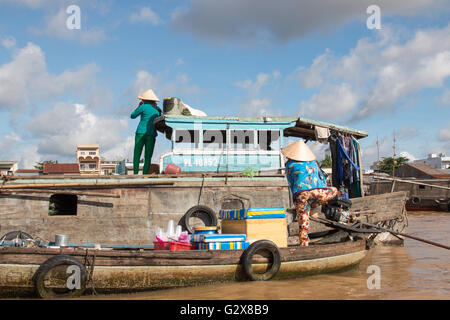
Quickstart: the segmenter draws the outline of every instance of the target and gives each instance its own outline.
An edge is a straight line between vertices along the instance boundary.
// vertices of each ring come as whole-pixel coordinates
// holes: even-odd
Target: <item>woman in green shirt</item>
[[[161,110],[157,106],[156,102],[160,101],[153,91],[150,89],[137,97],[142,100],[138,106],[132,113],[130,118],[134,119],[140,115],[140,121],[135,133],[135,143],[133,159],[133,168],[134,174],[139,174],[139,164],[142,151],[145,145],[144,161],[143,174],[147,174],[150,167],[152,154],[153,154],[157,133],[153,124],[154,120],[161,115]]]

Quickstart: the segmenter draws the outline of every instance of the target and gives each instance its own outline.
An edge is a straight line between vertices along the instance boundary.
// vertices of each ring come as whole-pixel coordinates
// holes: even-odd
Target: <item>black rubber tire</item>
[[[416,205],[420,204],[421,200],[419,197],[415,197],[411,198],[411,203],[415,205]]]
[[[244,252],[241,257],[241,263],[243,267],[245,275],[252,281],[267,281],[273,278],[278,272],[281,265],[281,254],[276,244],[269,240],[258,240],[250,245]],[[269,251],[272,256],[272,262],[268,270],[264,273],[254,273],[252,265],[252,261],[254,254],[262,250]]]
[[[27,233],[19,230],[20,231],[12,231],[8,233],[7,233],[0,238],[0,240],[9,241],[19,238],[20,240],[33,239],[33,237]]]
[[[87,271],[84,265],[77,259],[71,256],[67,255],[59,255],[51,257],[47,260],[38,268],[33,277],[33,281],[37,295],[41,298],[45,299],[60,298],[65,298],[78,297],[82,295],[86,288],[87,281],[88,275]],[[45,288],[44,281],[46,275],[54,268],[61,265],[65,265],[69,266],[74,265],[78,266],[80,269],[80,289],[76,289],[70,290],[68,289],[64,292],[57,292],[52,289]]]
[[[196,217],[202,220],[205,224],[205,226],[217,226],[218,221],[216,213],[210,208],[206,206],[202,205],[198,205],[189,209],[185,214],[180,220],[178,224],[182,226],[182,231],[188,231],[189,234],[193,234],[194,232],[193,228],[189,225],[189,218]]]

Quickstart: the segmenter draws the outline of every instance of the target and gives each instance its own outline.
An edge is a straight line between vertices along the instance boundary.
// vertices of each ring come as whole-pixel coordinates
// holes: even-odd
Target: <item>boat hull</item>
[[[197,285],[220,282],[235,281],[242,281],[246,280],[240,260],[243,250],[224,251],[206,251],[192,252],[186,251],[168,252],[149,250],[143,252],[122,250],[100,251],[81,249],[64,249],[63,254],[71,255],[82,261],[86,254],[91,256],[96,255],[96,261],[93,274],[96,291],[108,293],[137,291]],[[342,243],[318,245],[312,245],[308,247],[295,247],[281,248],[282,262],[275,279],[293,278],[308,275],[335,271],[357,265],[367,254],[366,244],[364,240],[359,240]],[[19,296],[33,292],[33,276],[41,264],[51,257],[60,253],[59,249],[39,249],[5,248],[0,251],[0,296]],[[258,270],[258,263],[262,268],[268,262],[261,258],[253,268]]]

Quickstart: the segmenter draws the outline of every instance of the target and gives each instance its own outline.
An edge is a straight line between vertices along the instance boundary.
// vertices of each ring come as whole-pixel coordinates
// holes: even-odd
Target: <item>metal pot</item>
[[[68,246],[68,235],[62,235],[59,234],[55,235],[55,245],[63,247],[64,246]]]

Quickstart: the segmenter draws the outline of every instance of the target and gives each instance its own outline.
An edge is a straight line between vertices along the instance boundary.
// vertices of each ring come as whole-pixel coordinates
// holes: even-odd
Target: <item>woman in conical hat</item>
[[[151,163],[151,159],[154,149],[157,133],[153,125],[154,119],[161,115],[161,109],[157,106],[156,102],[160,101],[153,91],[150,89],[140,94],[138,97],[141,101],[136,109],[132,113],[130,118],[134,119],[140,115],[140,121],[135,133],[135,143],[133,159],[133,170],[134,174],[139,174],[139,168],[140,158],[144,147],[145,147],[144,160],[143,174],[147,174]]]
[[[338,190],[333,187],[327,187],[325,176],[315,160],[315,155],[303,140],[298,140],[280,151],[288,160],[285,165],[286,169],[286,174],[290,189],[292,193],[297,215],[299,230],[299,244],[302,246],[308,246],[309,242],[308,232],[309,228],[309,218],[310,210],[322,204],[326,204],[329,200],[333,198],[338,194]]]

